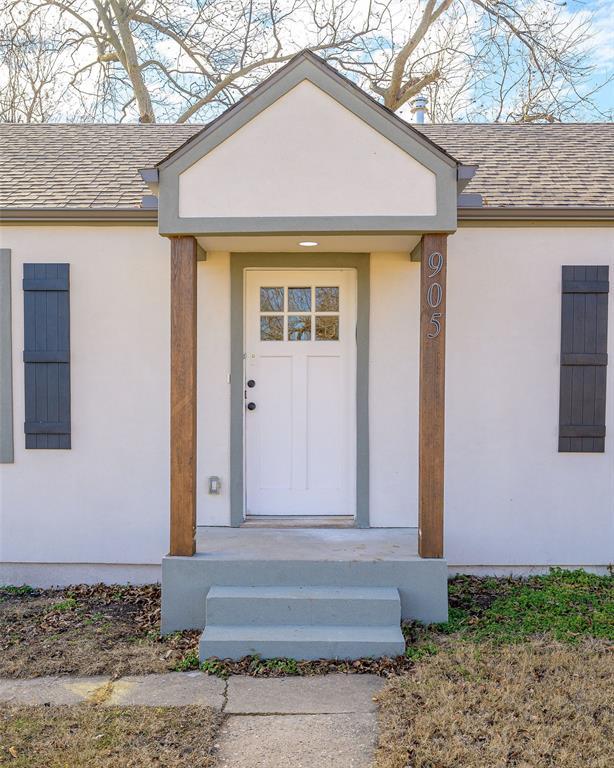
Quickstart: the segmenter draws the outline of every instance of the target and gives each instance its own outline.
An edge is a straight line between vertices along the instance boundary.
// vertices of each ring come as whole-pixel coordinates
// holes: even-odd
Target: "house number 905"
[[[430,309],[437,310],[441,304],[443,297],[443,289],[441,284],[434,280],[428,287],[426,295],[426,299]],[[440,274],[444,264],[444,257],[440,252],[436,251],[430,254],[428,258],[428,267],[430,271],[428,278],[431,279]],[[434,311],[430,317],[430,322],[434,330],[426,334],[428,338],[433,339],[437,337],[441,332],[441,324],[442,312]]]

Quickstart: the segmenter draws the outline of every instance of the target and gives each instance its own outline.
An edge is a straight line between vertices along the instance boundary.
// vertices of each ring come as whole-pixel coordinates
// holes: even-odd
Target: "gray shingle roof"
[[[38,125],[0,124],[0,208],[110,208],[127,209],[139,207],[143,194],[149,194],[149,190],[138,173],[139,169],[152,166],[200,130],[202,125],[158,125],[48,124]]]
[[[614,207],[614,123],[600,124],[534,124],[518,125],[496,124],[449,124],[420,126],[425,135],[438,144],[463,163],[479,165],[479,169],[465,191],[482,194],[486,205],[494,207],[506,206],[575,207]]]
[[[0,124],[0,208],[135,209],[148,190],[137,172],[141,168],[153,166],[201,129],[200,125],[122,125],[60,124],[30,125]],[[488,207],[614,207],[614,124],[512,125],[448,124],[420,126],[421,131],[462,163],[481,166],[465,191],[482,194]]]

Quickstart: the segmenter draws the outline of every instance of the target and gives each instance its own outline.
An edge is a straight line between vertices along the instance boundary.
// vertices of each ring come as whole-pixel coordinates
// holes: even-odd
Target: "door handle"
[[[253,402],[249,402],[247,405],[247,409],[251,411],[255,410],[256,408],[256,404]]]

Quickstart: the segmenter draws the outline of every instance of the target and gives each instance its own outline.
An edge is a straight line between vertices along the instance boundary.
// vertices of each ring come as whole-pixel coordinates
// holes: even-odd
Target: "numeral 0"
[[[441,303],[443,295],[442,286],[438,283],[435,282],[428,286],[427,295],[427,301],[430,307],[434,309],[438,307]]]

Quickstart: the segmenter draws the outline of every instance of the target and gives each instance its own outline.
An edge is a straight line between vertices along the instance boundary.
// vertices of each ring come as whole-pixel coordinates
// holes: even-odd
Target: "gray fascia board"
[[[157,211],[158,205],[158,197],[155,195],[143,195],[141,202],[141,206],[139,206],[143,209],[156,209]]]
[[[159,180],[159,172],[157,168],[147,168],[145,169],[140,169],[139,174],[145,183],[150,184],[157,184]]]
[[[365,234],[421,234],[427,232],[453,233],[456,229],[456,222],[445,220],[440,216],[388,217],[272,217],[237,218],[233,217],[213,218],[178,218],[173,221],[166,220],[167,230],[163,224],[164,212],[164,204],[162,200],[159,205],[160,225],[160,234],[166,236],[191,234],[196,236],[241,234],[246,235],[290,234],[314,236],[332,234],[338,235]]]
[[[124,209],[66,208],[29,208],[5,207],[0,209],[0,224],[56,224],[60,223],[85,224],[135,224],[154,225],[158,220],[158,213],[157,209],[129,208]],[[461,207],[458,212],[458,221],[513,221],[530,223],[536,221],[565,222],[614,222],[614,206],[552,206],[548,207],[531,206],[484,206],[482,207]],[[411,230],[404,228],[388,231],[387,234],[420,234],[430,231],[435,232],[440,230],[430,226],[432,217],[414,217],[415,229]],[[187,234],[207,235],[206,231],[193,233],[188,226],[185,230],[168,234]],[[301,233],[318,235],[327,233],[300,229]],[[360,234],[381,234],[381,230],[363,230]],[[356,230],[334,232],[336,234],[355,234]],[[243,233],[257,235],[271,233],[260,231]],[[313,223],[313,219],[301,220]]]
[[[482,207],[483,203],[483,199],[481,194],[471,193],[460,193],[458,196],[458,209],[469,207],[474,208],[478,208]]]
[[[462,208],[458,210],[459,221],[468,222],[506,222],[515,221],[529,224],[533,222],[614,222],[614,207],[591,207],[557,206],[552,207],[538,206],[531,207],[501,206],[483,206]]]
[[[52,208],[48,207],[38,208],[9,208],[0,208],[0,224],[39,223],[94,223],[101,222],[106,224],[115,223],[135,223],[152,224],[158,221],[158,210],[150,208]]]
[[[310,58],[299,57],[266,81],[251,94],[160,163],[159,230],[161,235],[197,234],[278,233],[431,232],[452,232],[456,230],[457,161],[432,144],[421,134],[375,102],[366,94],[323,64]],[[304,80],[309,81],[436,175],[437,213],[433,216],[401,217],[240,217],[179,217],[179,177],[182,173]]]
[[[2,248],[0,252],[0,463],[12,463],[14,459],[13,411],[12,354],[12,322],[11,299],[11,250]]]
[[[458,178],[463,179],[470,180],[474,176],[477,171],[479,166],[476,164],[459,164],[458,169]]]
[[[465,165],[459,164],[457,171],[457,190],[459,194],[463,191],[479,169],[477,165]]]

